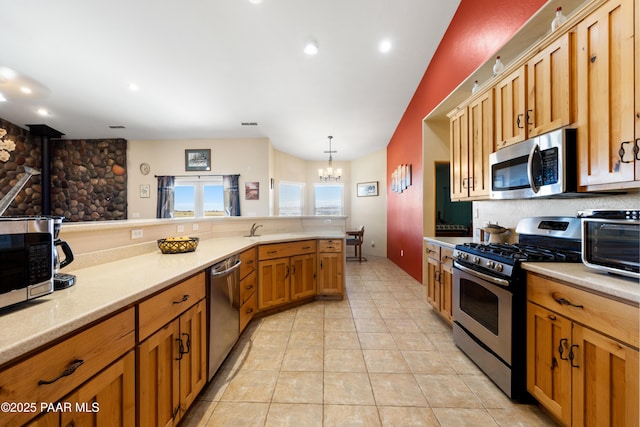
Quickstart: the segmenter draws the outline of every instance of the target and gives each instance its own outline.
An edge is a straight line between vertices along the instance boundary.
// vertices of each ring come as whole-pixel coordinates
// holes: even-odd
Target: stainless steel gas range
[[[454,321],[453,330],[454,342],[513,400],[527,400],[526,383],[526,275],[520,264],[524,262],[581,262],[580,250],[581,238],[581,220],[573,217],[536,217],[519,220],[516,230],[520,238],[518,244],[488,244],[470,243],[455,246],[454,255],[453,314]]]

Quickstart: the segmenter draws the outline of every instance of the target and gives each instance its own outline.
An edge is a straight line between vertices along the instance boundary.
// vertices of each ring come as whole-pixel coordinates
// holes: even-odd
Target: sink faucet
[[[255,223],[251,226],[250,233],[250,237],[254,237],[255,235],[256,230],[261,227],[262,227],[262,225],[258,225]]]

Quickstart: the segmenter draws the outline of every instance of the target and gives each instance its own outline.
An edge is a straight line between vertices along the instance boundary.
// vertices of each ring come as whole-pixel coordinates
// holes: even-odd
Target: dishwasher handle
[[[217,271],[216,266],[212,267],[211,272],[211,276],[213,277],[217,277],[226,275],[230,273],[234,270],[238,268],[239,268],[242,263],[242,261],[238,259],[234,265],[226,269],[222,270],[218,270]],[[223,264],[225,263],[220,263]]]

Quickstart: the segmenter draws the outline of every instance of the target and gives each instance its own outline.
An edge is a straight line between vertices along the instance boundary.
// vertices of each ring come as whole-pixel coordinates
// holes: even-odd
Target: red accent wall
[[[422,189],[423,176],[422,155],[422,119],[477,68],[494,55],[532,15],[545,4],[547,0],[483,0],[462,0],[399,124],[387,147],[387,182],[391,184],[391,173],[399,164],[412,164],[413,185],[403,193],[397,194],[387,187],[387,257],[417,280],[422,281],[423,204]]]

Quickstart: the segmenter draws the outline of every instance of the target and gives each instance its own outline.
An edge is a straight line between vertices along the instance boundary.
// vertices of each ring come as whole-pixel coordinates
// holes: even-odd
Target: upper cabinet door
[[[578,124],[579,184],[583,190],[617,188],[637,186],[636,164],[634,148],[636,144],[635,123],[640,120],[637,116],[639,107],[634,105],[634,98],[638,99],[637,90],[634,86],[635,65],[638,61],[634,54],[634,0],[612,0],[607,2],[583,20],[578,26],[577,54],[578,80]]]
[[[527,137],[532,137],[571,124],[573,120],[573,102],[572,93],[573,77],[572,66],[574,33],[570,31],[559,38],[527,62],[527,110],[525,116],[527,123]]]
[[[467,107],[465,106],[450,117],[450,156],[451,160],[450,177],[450,186],[451,200],[454,201],[460,200],[468,197],[468,145],[469,141],[468,134],[468,122]]]
[[[495,122],[496,148],[499,149],[518,142],[525,140],[527,136],[527,129],[525,97],[526,79],[526,66],[523,66],[501,80],[495,87]]]
[[[489,195],[490,189],[489,156],[494,150],[494,102],[493,89],[490,89],[469,104],[468,111],[468,125],[469,129],[468,152],[468,186],[469,196],[473,198],[478,198]]]

